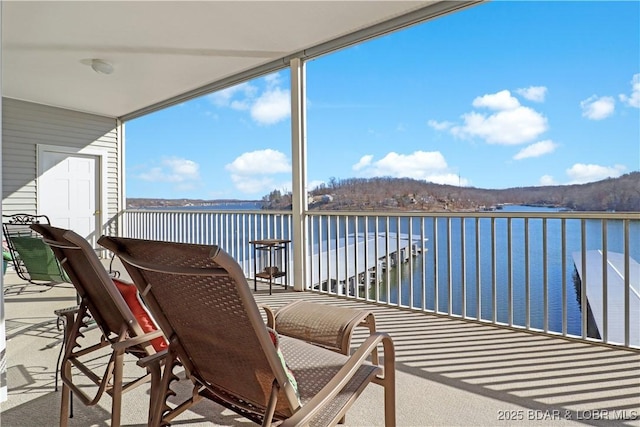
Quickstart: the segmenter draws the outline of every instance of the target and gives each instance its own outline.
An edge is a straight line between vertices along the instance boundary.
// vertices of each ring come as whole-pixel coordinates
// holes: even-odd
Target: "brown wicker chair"
[[[215,246],[163,242],[102,236],[97,242],[118,255],[169,342],[169,350],[161,381],[162,386],[153,394],[154,425],[165,424],[174,418],[174,411],[192,405],[204,397],[218,403],[255,422],[265,425],[336,425],[367,384],[374,382],[384,386],[386,426],[395,425],[395,361],[393,343],[386,334],[375,332],[350,356],[288,336],[279,335],[279,349],[274,346],[272,334],[264,323],[241,267],[226,252]],[[165,399],[176,394],[168,388],[176,376],[173,371],[178,359],[194,383],[193,397],[171,410]],[[381,342],[384,350],[384,361],[382,367],[366,361]],[[288,370],[293,373],[295,381],[288,374]]]
[[[80,301],[78,309],[62,311],[61,315],[65,316],[65,338],[61,371],[61,378],[63,383],[60,416],[60,426],[67,426],[72,391],[86,406],[96,405],[105,392],[112,397],[111,426],[120,426],[122,394],[152,379],[148,370],[124,384],[123,369],[125,353],[141,358],[162,352],[166,353],[166,343],[161,331],[149,323],[151,319],[142,312],[142,306],[134,301],[136,294],[135,287],[111,278],[89,243],[75,232],[42,224],[32,224],[31,228],[42,235],[45,241],[51,248],[75,287]],[[74,378],[75,373],[82,374],[98,387],[92,397],[87,394],[87,381]],[[89,324],[95,321],[102,333],[97,343],[92,335],[86,333]],[[110,357],[106,365],[95,365],[95,358],[103,354]]]

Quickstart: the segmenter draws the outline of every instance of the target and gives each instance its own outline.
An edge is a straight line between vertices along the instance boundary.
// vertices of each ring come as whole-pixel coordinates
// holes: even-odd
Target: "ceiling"
[[[131,118],[237,82],[243,78],[283,67],[289,58],[302,52],[314,55],[471,5],[478,1],[124,1],[6,1],[2,3],[2,96],[112,117]],[[107,75],[95,72],[87,62],[98,57],[113,66],[113,72]]]

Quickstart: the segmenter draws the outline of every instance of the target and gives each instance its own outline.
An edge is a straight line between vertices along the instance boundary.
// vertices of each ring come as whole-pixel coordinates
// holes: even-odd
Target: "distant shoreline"
[[[258,204],[262,205],[264,201],[258,200],[223,199],[213,200],[189,199],[164,199],[142,198],[127,198],[127,209],[150,208],[159,208],[163,207],[172,208],[197,207],[203,207],[222,206],[238,204]]]
[[[232,201],[211,202],[205,204],[167,205],[156,205],[129,207],[129,209],[170,210],[238,210],[263,210],[266,202],[253,200],[236,200]],[[476,212],[506,211],[515,208],[524,208],[536,210],[537,209],[545,210],[550,209],[560,211],[567,211],[571,209],[560,206],[537,204],[506,203],[477,210]],[[469,212],[469,210],[460,210],[456,212]],[[417,210],[416,213],[428,211],[423,211]],[[381,211],[390,211],[388,208]]]

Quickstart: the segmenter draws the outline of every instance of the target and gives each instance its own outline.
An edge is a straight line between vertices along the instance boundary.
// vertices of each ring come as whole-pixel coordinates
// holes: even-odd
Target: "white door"
[[[54,226],[70,229],[84,237],[88,237],[91,243],[95,243],[95,232],[98,226],[100,207],[100,192],[99,156],[51,151],[42,151],[40,163],[42,173],[39,179],[39,194],[40,206],[39,213],[48,216]]]

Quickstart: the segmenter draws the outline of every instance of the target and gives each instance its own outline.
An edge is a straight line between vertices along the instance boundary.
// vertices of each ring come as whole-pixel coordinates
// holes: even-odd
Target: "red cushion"
[[[137,290],[134,285],[114,279],[112,280],[120,292],[128,306],[140,325],[142,330],[146,333],[152,332],[157,330],[157,327],[151,316],[139,299]],[[151,343],[156,351],[160,351],[168,347],[163,335],[152,340]]]

